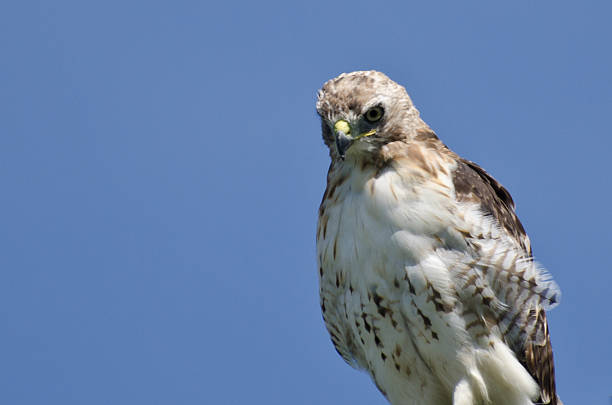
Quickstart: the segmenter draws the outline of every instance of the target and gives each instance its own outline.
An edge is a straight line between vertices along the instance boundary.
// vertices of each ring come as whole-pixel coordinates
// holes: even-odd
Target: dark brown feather
[[[498,224],[522,246],[528,256],[532,255],[526,233],[514,210],[514,203],[508,191],[482,168],[473,162],[458,158],[457,167],[453,174],[453,181],[457,198],[461,201],[471,201],[480,204],[482,211],[486,214],[494,217]],[[553,352],[551,346],[546,315],[543,309],[537,308],[532,315],[536,317],[534,331],[542,331],[544,338],[543,343],[536,343],[535,339],[531,337],[522,342],[507,342],[516,354],[518,359],[540,386],[541,394],[540,403],[544,404],[557,405],[561,403],[556,394]]]
[[[470,161],[459,158],[457,162],[457,167],[453,174],[453,181],[457,198],[461,201],[472,201],[480,204],[482,210],[485,214],[493,216],[502,228],[506,230],[520,245],[531,257],[531,249],[529,245],[526,233],[520,221],[514,211],[514,203],[510,194],[503,186],[483,169],[475,163]]]
[[[545,311],[541,310],[536,314],[538,329],[543,328],[545,338],[545,342],[542,346],[531,341],[525,342],[524,352],[524,356],[518,356],[519,360],[529,372],[536,381],[540,387],[541,394],[540,403],[545,404],[556,405],[561,404],[556,394],[554,363],[553,353],[551,345]]]

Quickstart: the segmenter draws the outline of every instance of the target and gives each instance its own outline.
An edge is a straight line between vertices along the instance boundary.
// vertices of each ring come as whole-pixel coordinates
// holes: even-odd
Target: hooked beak
[[[346,152],[353,142],[353,139],[348,136],[342,131],[337,131],[336,134],[336,145],[338,153],[340,157],[340,158],[344,160]]]
[[[338,120],[334,125],[334,131],[337,151],[341,159],[344,160],[346,152],[353,144],[357,140],[363,137],[374,135],[377,131],[374,129],[363,133],[353,138],[351,131],[351,127],[346,120]]]

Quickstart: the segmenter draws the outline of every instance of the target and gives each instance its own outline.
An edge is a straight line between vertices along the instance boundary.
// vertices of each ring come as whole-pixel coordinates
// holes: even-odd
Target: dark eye
[[[365,113],[365,117],[367,121],[371,122],[371,123],[379,121],[382,117],[384,113],[384,109],[381,107],[377,106],[370,109]]]

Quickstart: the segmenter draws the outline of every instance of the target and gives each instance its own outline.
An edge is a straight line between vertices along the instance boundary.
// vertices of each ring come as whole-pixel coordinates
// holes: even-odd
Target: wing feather
[[[528,237],[522,224],[514,211],[515,207],[514,202],[509,192],[496,180],[483,169],[475,163],[464,159],[459,158],[453,179],[456,195],[459,201],[470,201],[477,202],[485,214],[493,217],[502,228],[519,243],[529,256],[531,256],[531,249]]]
[[[515,353],[518,359],[540,386],[542,403],[556,405],[561,403],[556,394],[554,370],[554,362],[545,310],[555,306],[560,300],[560,289],[543,269],[539,268],[533,260],[529,239],[514,210],[515,206],[510,193],[496,180],[477,164],[457,157],[457,166],[453,174],[453,181],[457,201],[477,204],[483,217],[488,217],[496,226],[516,242],[514,244],[502,237],[496,242],[482,241],[483,235],[468,235],[476,246],[480,246],[479,260],[466,265],[465,270],[458,272],[458,287],[464,287],[462,294],[471,298],[478,296],[481,304],[485,304],[496,315],[499,328],[509,346]],[[478,275],[479,283],[473,281],[474,273]]]

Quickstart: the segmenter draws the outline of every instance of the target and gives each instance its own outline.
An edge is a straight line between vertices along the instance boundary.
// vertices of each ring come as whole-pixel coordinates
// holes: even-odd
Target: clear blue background
[[[609,2],[516,1],[493,5],[489,2],[363,1],[327,2],[79,1],[3,1],[0,17],[0,404],[385,404],[367,376],[349,368],[333,350],[320,316],[315,259],[315,225],[328,162],[314,107],[316,90],[328,79],[346,71],[377,68],[407,87],[426,121],[453,150],[485,167],[512,192],[538,258],[552,273],[564,291],[563,304],[549,314],[560,392],[566,404],[606,404],[612,391],[610,286],[612,282],[611,225],[612,8]]]

